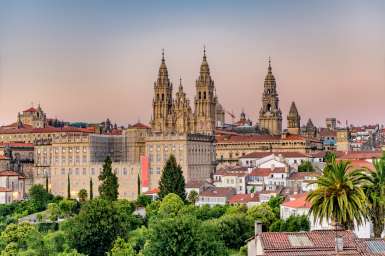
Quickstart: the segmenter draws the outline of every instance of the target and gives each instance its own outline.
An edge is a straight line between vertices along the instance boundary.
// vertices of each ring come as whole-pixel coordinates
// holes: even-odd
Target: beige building
[[[349,133],[349,129],[347,128],[343,128],[341,129],[337,129],[336,132],[336,150],[339,151],[350,151]]]
[[[218,132],[216,136],[216,158],[219,163],[237,163],[240,157],[253,152],[297,152],[306,153],[315,150],[322,150],[322,145],[320,141],[315,139],[312,139],[299,135],[284,134],[280,135],[245,135],[226,133],[222,134]]]
[[[42,128],[46,126],[47,122],[46,114],[43,111],[39,104],[37,108],[31,107],[28,109],[21,112],[23,113],[18,113],[17,124],[20,128],[25,126],[27,127],[38,128]]]
[[[122,198],[135,199],[137,195],[137,178],[140,171],[140,167],[139,163],[129,163],[127,160],[126,141],[125,136],[121,135],[91,134],[85,133],[67,133],[60,136],[54,137],[49,140],[40,140],[35,142],[35,164],[34,183],[39,183],[44,184],[47,177],[48,177],[51,190],[53,194],[67,196],[67,180],[69,175],[72,198],[76,198],[80,189],[89,189],[90,178],[94,184],[93,190],[94,196],[98,195],[98,191],[99,182],[98,177],[102,169],[103,163],[106,157],[110,156],[113,162],[113,171],[117,174],[119,181],[119,196]]]
[[[148,136],[146,139],[146,155],[149,161],[149,187],[152,188],[157,187],[161,176],[161,172],[170,155],[172,154],[176,157],[177,163],[181,166],[186,182],[200,180],[204,180],[209,179],[215,168],[215,152],[214,137],[198,134],[185,134],[183,135],[167,135],[169,136],[158,135]]]
[[[279,107],[279,101],[278,94],[276,86],[276,81],[274,76],[272,73],[271,63],[269,58],[268,72],[265,78],[264,84],[264,88],[262,100],[262,107],[259,113],[259,125],[262,130],[266,130],[269,134],[274,135],[280,135],[282,131],[282,113]]]

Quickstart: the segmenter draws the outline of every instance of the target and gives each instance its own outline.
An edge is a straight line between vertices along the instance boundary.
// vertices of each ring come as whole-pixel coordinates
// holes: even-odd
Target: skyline
[[[385,19],[385,1],[362,2],[356,1],[337,1],[327,4],[320,1],[264,2],[244,1],[234,7],[229,1],[221,4],[197,2],[191,3],[166,2],[134,3],[91,1],[31,1],[20,5],[21,1],[0,1],[0,125],[16,121],[17,112],[28,108],[32,102],[40,102],[47,115],[68,121],[100,122],[108,117],[122,126],[139,120],[149,123],[153,93],[153,83],[157,77],[163,47],[170,77],[174,85],[174,94],[181,75],[185,90],[191,102],[195,94],[195,80],[198,76],[203,53],[203,45],[206,45],[208,61],[219,99],[224,108],[238,116],[242,109],[255,123],[261,104],[264,77],[267,72],[267,58],[271,55],[273,72],[277,80],[277,86],[285,127],[287,114],[291,101],[295,101],[304,124],[310,116],[316,125],[323,125],[325,117],[335,117],[343,123],[347,120],[354,124],[385,123],[383,111],[385,92]]]

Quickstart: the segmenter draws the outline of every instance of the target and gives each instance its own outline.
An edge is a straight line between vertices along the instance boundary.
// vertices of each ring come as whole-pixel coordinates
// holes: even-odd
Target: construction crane
[[[225,109],[225,113],[229,115],[230,116],[232,120],[232,124],[234,124],[235,120],[235,114],[234,116],[233,112],[234,111],[230,112],[226,110]]]

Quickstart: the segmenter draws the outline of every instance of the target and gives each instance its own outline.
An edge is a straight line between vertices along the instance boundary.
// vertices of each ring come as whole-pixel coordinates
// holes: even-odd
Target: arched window
[[[199,92],[199,99],[201,99],[201,92]]]
[[[206,99],[206,92],[204,92],[204,99]]]
[[[164,101],[164,94],[162,94],[162,101]]]
[[[267,111],[269,111],[270,113],[271,109],[271,104],[267,104]]]

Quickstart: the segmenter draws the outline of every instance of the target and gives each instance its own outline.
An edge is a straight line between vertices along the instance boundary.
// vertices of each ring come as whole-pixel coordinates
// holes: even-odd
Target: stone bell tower
[[[162,57],[157,80],[154,83],[153,113],[151,123],[152,130],[155,132],[166,133],[173,129],[173,103],[172,94],[173,86],[169,79],[167,67],[165,63],[164,53],[162,50]]]
[[[200,74],[196,82],[195,110],[194,114],[195,132],[199,133],[212,135],[215,131],[216,123],[216,108],[217,98],[215,92],[214,82],[210,75],[210,71],[206,55],[206,51],[204,48],[203,60],[200,69]]]
[[[299,114],[296,106],[294,101],[293,101],[290,108],[289,113],[287,117],[288,125],[288,132],[291,134],[299,134],[300,132],[300,118],[301,118]]]
[[[279,100],[276,85],[276,81],[274,76],[272,72],[271,61],[269,57],[268,73],[265,78],[264,84],[264,88],[262,100],[262,107],[259,113],[259,124],[260,128],[265,130],[269,132],[270,134],[275,135],[280,135],[282,131],[282,113],[279,107]]]

